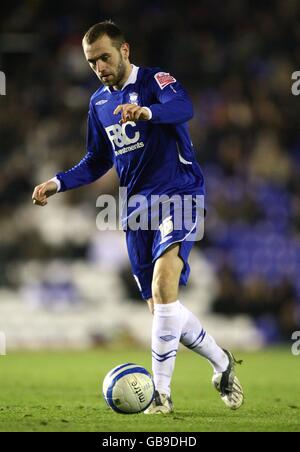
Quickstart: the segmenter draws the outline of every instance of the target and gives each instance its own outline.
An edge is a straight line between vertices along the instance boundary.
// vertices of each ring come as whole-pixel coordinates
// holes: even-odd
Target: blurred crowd
[[[42,262],[54,258],[75,259],[91,259],[93,239],[76,237],[76,224],[71,238],[54,244],[41,231],[39,222],[31,221],[34,214],[31,198],[33,187],[61,170],[68,169],[82,157],[85,151],[86,116],[89,98],[99,84],[83,57],[81,42],[84,32],[94,23],[111,18],[123,29],[131,45],[131,59],[137,66],[158,66],[171,73],[184,84],[192,98],[195,112],[190,128],[198,159],[203,168],[207,184],[205,239],[195,247],[214,267],[219,279],[219,289],[211,308],[214,312],[232,316],[242,313],[250,315],[270,342],[290,338],[292,332],[300,327],[300,137],[298,121],[300,114],[300,98],[291,94],[291,74],[300,68],[300,3],[296,0],[240,0],[157,1],[143,2],[136,0],[78,0],[74,3],[39,0],[5,2],[1,7],[0,30],[0,69],[6,73],[8,94],[0,99],[0,286],[17,288],[18,284],[13,271],[16,263],[36,259]],[[117,194],[117,179],[113,171],[93,186],[60,195],[60,208],[70,212],[78,211],[92,218],[96,215],[95,199],[101,192]],[[126,285],[128,280],[122,267],[121,273]]]

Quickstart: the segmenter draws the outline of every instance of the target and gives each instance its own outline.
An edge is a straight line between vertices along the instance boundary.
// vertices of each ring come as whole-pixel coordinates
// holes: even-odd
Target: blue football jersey
[[[73,168],[65,172],[61,172],[56,175],[62,185],[60,191],[65,191],[93,182],[104,174],[114,165],[118,174],[121,187],[126,187],[128,198],[134,195],[143,195],[148,199],[153,195],[164,195],[204,194],[204,183],[202,171],[196,159],[187,124],[194,114],[192,104],[186,92],[179,82],[171,75],[162,71],[158,68],[140,68],[133,66],[131,75],[121,90],[116,90],[102,85],[91,97],[88,117],[87,152],[84,158]],[[149,121],[129,121],[124,124],[119,123],[121,115],[113,115],[114,111],[118,105],[129,103],[150,108],[152,116]],[[128,215],[128,211],[123,213],[123,218]]]

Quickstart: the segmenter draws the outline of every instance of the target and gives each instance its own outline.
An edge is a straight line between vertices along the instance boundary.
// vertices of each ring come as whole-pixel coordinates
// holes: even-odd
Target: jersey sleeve
[[[62,192],[89,184],[93,182],[105,174],[113,165],[113,158],[109,147],[107,143],[107,138],[94,113],[92,104],[90,104],[87,125],[87,150],[86,154],[78,164],[72,168],[64,172],[57,173],[56,176],[61,183],[60,192]]]
[[[150,121],[159,124],[179,124],[189,121],[193,116],[193,108],[192,103],[187,93],[180,83],[170,74],[165,72],[157,71],[152,74],[150,78],[150,82],[149,86],[151,90],[151,93],[155,100],[154,104],[150,105],[150,109],[152,114]]]

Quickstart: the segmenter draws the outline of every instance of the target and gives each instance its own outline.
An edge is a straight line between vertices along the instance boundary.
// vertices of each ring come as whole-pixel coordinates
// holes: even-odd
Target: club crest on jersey
[[[158,72],[154,77],[160,88],[161,89],[163,89],[170,84],[176,82],[176,79],[168,73],[164,72]]]
[[[129,94],[129,103],[132,104],[138,105],[138,93],[134,92],[133,92]]]

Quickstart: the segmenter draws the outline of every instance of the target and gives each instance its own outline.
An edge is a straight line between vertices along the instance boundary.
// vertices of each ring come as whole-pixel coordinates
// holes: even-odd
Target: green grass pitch
[[[102,380],[106,373],[116,365],[127,362],[136,362],[151,370],[151,360],[149,352],[131,346],[117,348],[97,349],[85,352],[57,352],[13,353],[0,357],[0,431],[66,431],[127,432],[134,431],[154,432],[248,431],[300,431],[300,356],[292,356],[290,349],[272,349],[255,353],[237,353],[237,357],[244,360],[243,366],[238,366],[238,375],[244,387],[246,398],[245,405],[236,412],[227,409],[210,383],[212,374],[211,367],[205,360],[190,352],[182,352],[178,354],[172,388],[175,407],[175,414],[165,416],[119,415],[107,408],[101,394]]]

